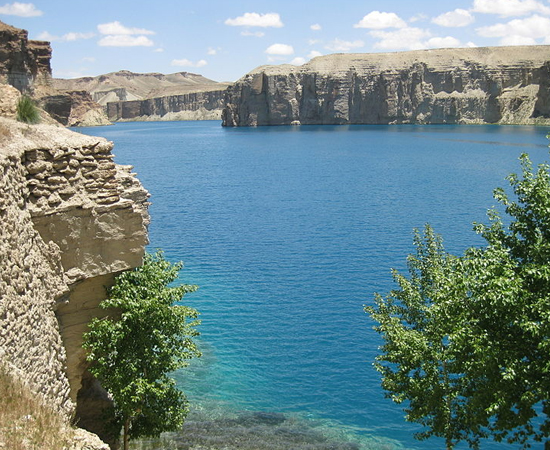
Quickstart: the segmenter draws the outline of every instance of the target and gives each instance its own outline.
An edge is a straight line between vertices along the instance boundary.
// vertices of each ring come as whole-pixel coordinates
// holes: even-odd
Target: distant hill
[[[225,83],[219,83],[197,74],[186,72],[180,72],[171,74],[151,73],[136,73],[125,70],[92,77],[86,77],[71,79],[53,79],[53,86],[57,89],[71,91],[88,91],[92,96],[93,100],[104,106],[111,102],[142,100],[200,92],[206,92],[223,90],[229,85]]]

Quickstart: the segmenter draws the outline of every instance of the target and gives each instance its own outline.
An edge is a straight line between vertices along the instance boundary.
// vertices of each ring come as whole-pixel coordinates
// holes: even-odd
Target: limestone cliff
[[[481,123],[550,124],[550,46],[522,46],[460,49],[445,49],[392,53],[368,54],[336,54],[316,58],[300,67],[288,65],[259,67],[242,78],[227,90],[222,120],[224,126],[242,126],[300,124],[383,124],[406,123]]]
[[[82,347],[82,334],[91,318],[101,314],[96,305],[106,296],[105,287],[109,286],[118,272],[140,265],[147,239],[147,193],[127,167],[115,165],[111,151],[113,144],[101,138],[90,137],[47,125],[27,126],[5,118],[0,120],[0,354],[14,372],[58,410],[69,416],[75,413],[78,424],[112,442],[113,438],[102,428],[99,407],[109,402],[105,394],[87,371],[87,365]]]
[[[54,86],[61,90],[79,90],[89,92],[93,100],[104,106],[110,121],[169,120],[220,120],[223,106],[224,92],[228,84],[214,81],[197,74],[186,72],[180,72],[171,74],[151,73],[136,73],[123,70],[94,77],[86,77],[68,80],[60,79],[53,79]]]
[[[60,123],[66,126],[97,126],[110,125],[111,123],[107,118],[105,113],[103,107],[94,101],[89,93],[85,91],[68,91],[66,92],[60,92],[41,97],[39,101],[40,106],[52,117]]]
[[[223,106],[225,87],[222,89],[216,88],[212,90],[205,90],[178,95],[159,97],[142,100],[111,102],[107,103],[107,117],[112,121],[147,120],[220,120]]]
[[[126,70],[109,73],[93,77],[85,77],[70,79],[53,79],[53,86],[62,91],[86,91],[92,95],[93,100],[104,106],[111,102],[139,100],[178,95],[205,90],[212,90],[225,88],[226,84],[216,82],[200,75],[188,72],[179,72],[170,74],[154,73],[137,73]]]
[[[52,50],[48,42],[28,40],[28,35],[27,31],[16,28],[0,22],[0,83],[12,85],[22,92],[28,93],[39,87],[47,86],[50,84],[51,72],[50,62]]]
[[[66,126],[89,126],[110,124],[103,110],[102,106],[93,101],[90,95],[85,92],[60,92],[53,86],[50,63],[52,52],[49,42],[28,40],[28,32],[0,22],[0,84],[13,86],[22,93],[30,95],[39,103],[40,107],[49,113],[56,120]]]

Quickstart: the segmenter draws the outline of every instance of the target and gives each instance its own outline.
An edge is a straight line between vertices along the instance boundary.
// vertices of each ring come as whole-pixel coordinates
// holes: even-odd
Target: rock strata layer
[[[118,272],[140,265],[147,241],[148,195],[128,167],[113,163],[112,144],[104,139],[81,135],[62,128],[45,125],[27,126],[9,119],[0,119],[0,355],[16,373],[58,410],[71,417],[76,411],[76,421],[105,440],[114,442],[115,438],[105,431],[98,409],[109,402],[101,388],[89,373],[82,345],[82,336],[91,318],[105,314],[97,305],[106,297],[105,287],[110,285]],[[82,404],[93,405],[82,409]]]
[[[27,31],[13,27],[0,21],[0,83],[5,84],[10,84],[22,92],[31,92],[35,86],[40,86],[47,85],[51,72],[50,62],[52,49],[51,48],[49,42],[29,40]]]
[[[11,85],[23,94],[31,95],[38,102],[39,106],[58,122],[66,126],[85,126],[106,125],[110,124],[101,105],[93,101],[89,93],[82,91],[58,91],[53,85],[50,63],[52,52],[49,42],[29,40],[27,31],[16,28],[0,22],[0,85]],[[11,118],[11,114],[3,114],[0,110],[0,115]],[[0,103],[5,103],[1,97]]]
[[[224,103],[224,98],[225,88],[223,89],[205,90],[198,92],[194,92],[178,95],[159,97],[142,100],[111,102],[107,103],[107,116],[111,121],[168,120],[220,120]]]
[[[300,67],[289,65],[259,67],[242,78],[227,90],[222,120],[224,126],[241,126],[315,124],[489,123],[512,124],[550,124],[550,46],[519,46],[458,49],[443,49],[381,54],[336,54],[316,58]]]

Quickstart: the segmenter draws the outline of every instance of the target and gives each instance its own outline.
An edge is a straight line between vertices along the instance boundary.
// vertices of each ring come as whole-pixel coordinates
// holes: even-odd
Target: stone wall
[[[447,49],[375,54],[338,54],[318,57],[299,67],[288,65],[259,67],[239,80],[227,90],[222,120],[224,126],[238,126],[314,124],[487,123],[514,124],[550,124],[549,80],[550,76],[550,46],[524,46],[457,49]]]
[[[105,287],[111,284],[116,273],[140,265],[147,240],[147,194],[128,166],[120,166],[113,163],[112,142],[75,133],[62,128],[45,125],[28,126],[6,119],[0,119],[0,296],[0,355],[9,361],[11,368],[27,380],[33,390],[44,395],[54,406],[68,415],[77,413],[76,420],[107,441],[114,442],[114,437],[104,430],[98,409],[108,401],[104,393],[88,372],[81,337],[91,318],[105,313],[96,306],[106,297]]]

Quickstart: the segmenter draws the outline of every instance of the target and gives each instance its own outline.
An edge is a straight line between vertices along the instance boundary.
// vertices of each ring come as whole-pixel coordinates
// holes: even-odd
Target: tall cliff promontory
[[[81,346],[82,336],[90,319],[103,313],[97,306],[106,296],[105,287],[111,284],[116,273],[140,265],[147,239],[147,193],[127,166],[115,165],[111,151],[113,144],[103,139],[81,135],[57,126],[41,125],[29,126],[7,119],[0,119],[0,354],[2,362],[8,364],[10,371],[28,384],[32,391],[40,395],[54,408],[69,417],[75,415],[78,425],[109,441],[113,438],[103,427],[101,407],[110,403],[105,393],[87,370],[84,351]]]
[[[224,126],[240,126],[310,124],[476,123],[550,124],[550,46],[519,46],[515,47],[499,47],[427,50],[395,53],[363,54],[337,54],[318,57],[299,67],[288,65],[259,67],[242,78],[227,90],[222,120]]]
[[[93,101],[89,93],[85,92],[59,92],[53,85],[50,62],[52,54],[52,49],[49,42],[29,40],[27,31],[0,22],[0,85],[11,85],[23,94],[31,95],[47,113],[63,125],[72,126],[82,125],[89,126],[110,124],[101,106]]]

